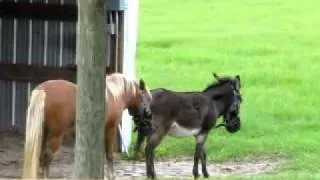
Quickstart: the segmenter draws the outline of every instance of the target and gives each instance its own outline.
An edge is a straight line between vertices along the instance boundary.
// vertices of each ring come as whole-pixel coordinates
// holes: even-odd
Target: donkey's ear
[[[240,89],[241,87],[240,75],[236,75],[235,78],[236,79],[235,82],[237,84],[237,88]]]
[[[141,80],[140,78],[139,83],[140,90],[145,90],[146,89],[144,80],[142,78]]]
[[[239,82],[240,80],[240,75],[236,75],[235,77]]]
[[[217,74],[213,72],[212,74],[215,79],[219,81],[220,79],[220,78]]]

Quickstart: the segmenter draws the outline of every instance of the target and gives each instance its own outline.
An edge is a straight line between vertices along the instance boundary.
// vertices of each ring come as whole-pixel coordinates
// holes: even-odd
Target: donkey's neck
[[[216,87],[209,89],[207,89],[201,93],[209,97],[211,100],[215,105],[215,107],[219,114],[219,116],[226,112],[230,104],[229,105],[227,98],[228,100],[228,92],[229,90],[228,90],[224,85]]]
[[[221,97],[226,95],[226,91],[227,91],[225,86],[223,85],[220,86],[212,87],[209,89],[204,89],[206,90],[202,91],[202,95],[203,94],[207,96],[211,98],[209,99],[216,99],[216,97]]]
[[[229,106],[230,105],[226,104],[226,103],[223,99],[225,98],[221,98],[217,100],[213,100],[213,102],[215,105],[215,107],[218,113],[218,116],[220,116],[226,112]]]

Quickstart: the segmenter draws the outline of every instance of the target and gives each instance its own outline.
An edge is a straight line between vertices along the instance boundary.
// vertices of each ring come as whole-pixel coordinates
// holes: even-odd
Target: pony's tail
[[[24,157],[23,173],[22,178],[32,179],[36,179],[38,171],[39,165],[39,161],[41,150],[42,142],[44,127],[44,104],[46,95],[44,90],[33,90],[31,96],[29,105],[27,110],[26,121],[26,131]]]

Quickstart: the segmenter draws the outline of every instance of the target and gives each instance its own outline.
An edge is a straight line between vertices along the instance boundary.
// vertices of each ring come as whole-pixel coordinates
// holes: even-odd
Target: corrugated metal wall
[[[0,18],[0,61],[9,63],[28,64],[34,64],[57,67],[75,63],[76,33],[76,22],[48,21],[25,19],[16,19]],[[28,98],[31,90],[36,84],[32,83],[0,80],[0,126],[4,127],[11,126],[17,126],[24,129],[25,123],[25,116]],[[77,0],[1,0],[3,1],[28,2],[32,3],[37,2],[55,4],[75,4]]]

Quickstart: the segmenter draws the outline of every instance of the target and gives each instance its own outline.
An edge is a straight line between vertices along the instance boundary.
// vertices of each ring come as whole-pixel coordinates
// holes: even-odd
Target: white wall
[[[139,4],[139,0],[126,0],[127,2],[127,10],[125,11],[124,24],[124,43],[123,72],[125,75],[136,78],[136,72],[135,63],[136,49],[138,29]],[[126,109],[123,113],[122,120],[122,127],[120,130],[121,137],[122,141],[122,152],[127,152],[128,154],[128,149],[131,143],[131,139],[132,131],[133,124],[132,117],[129,115],[127,110]]]

